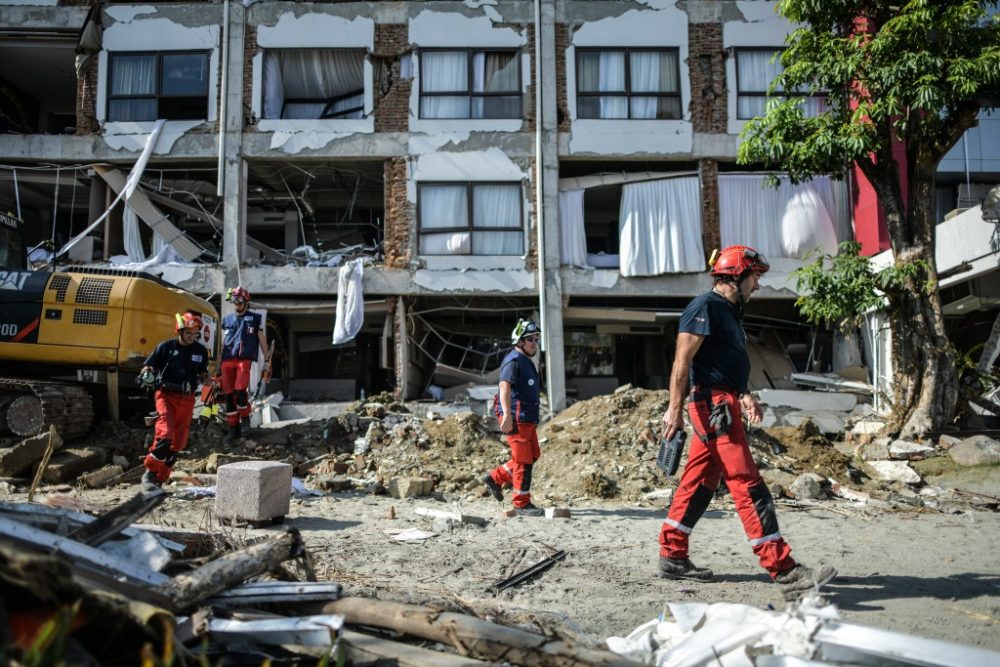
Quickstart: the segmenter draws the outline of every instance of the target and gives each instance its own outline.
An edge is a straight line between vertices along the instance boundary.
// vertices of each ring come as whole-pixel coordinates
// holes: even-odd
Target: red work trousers
[[[226,400],[226,420],[231,427],[239,423],[240,419],[247,417],[251,414],[252,410],[249,399],[248,390],[250,379],[250,373],[253,360],[247,359],[229,359],[221,361],[220,370],[222,387]]]
[[[771,495],[752,457],[741,418],[741,409],[737,394],[725,387],[694,387],[687,411],[695,435],[691,440],[688,460],[661,529],[659,539],[661,556],[676,559],[687,559],[689,535],[711,501],[721,480],[725,480],[746,534],[760,563],[772,577],[795,566],[790,547],[781,536]],[[727,406],[731,417],[727,433],[718,430],[708,422],[713,408],[720,410],[723,403]]]
[[[515,507],[522,508],[531,504],[530,490],[533,464],[540,458],[540,448],[536,431],[537,424],[515,422],[515,428],[513,432],[506,434],[506,440],[511,449],[511,459],[505,463],[495,468],[489,473],[495,483],[502,486],[508,482],[513,486],[512,502]]]
[[[195,395],[177,393],[158,389],[155,393],[155,404],[158,415],[155,425],[153,442],[144,460],[145,468],[156,475],[161,484],[169,478],[178,453],[186,448],[195,401]]]

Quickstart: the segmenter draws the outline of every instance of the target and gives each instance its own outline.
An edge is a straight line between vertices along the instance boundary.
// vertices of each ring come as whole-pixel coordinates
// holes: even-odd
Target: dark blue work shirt
[[[222,323],[223,336],[222,355],[222,360],[233,359],[248,359],[254,361],[258,359],[259,344],[258,333],[262,325],[262,317],[259,313],[248,310],[241,315],[232,312],[224,317]]]
[[[739,308],[713,290],[694,298],[684,310],[680,320],[679,331],[705,337],[691,364],[689,380],[692,385],[710,386],[721,385],[728,387],[739,393],[746,392],[750,371],[750,362],[746,346],[746,336],[738,316]]]
[[[156,388],[162,388],[179,393],[193,394],[197,388],[200,374],[207,372],[208,352],[204,346],[196,342],[183,346],[177,339],[168,339],[158,344],[154,350],[145,361],[145,365],[152,367],[156,373]]]
[[[511,386],[511,408],[515,422],[538,424],[540,416],[540,383],[538,373],[530,357],[522,353],[515,348],[502,361],[499,380],[509,382]],[[498,417],[503,417],[503,412],[499,400],[496,400],[496,413]]]

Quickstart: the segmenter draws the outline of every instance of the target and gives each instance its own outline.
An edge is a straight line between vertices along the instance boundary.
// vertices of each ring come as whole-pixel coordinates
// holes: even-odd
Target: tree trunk
[[[934,176],[933,167],[911,163],[909,175],[909,207],[904,207],[901,201],[889,201],[880,194],[880,200],[886,210],[896,268],[914,271],[903,280],[902,289],[888,293],[891,312],[894,402],[890,430],[904,437],[917,438],[939,430],[954,419],[958,404],[958,378],[954,349],[946,335],[938,287],[935,257]],[[912,155],[915,163],[920,156]]]

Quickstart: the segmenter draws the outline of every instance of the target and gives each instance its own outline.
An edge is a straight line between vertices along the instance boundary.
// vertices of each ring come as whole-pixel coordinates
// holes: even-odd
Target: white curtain
[[[468,90],[468,60],[466,52],[436,51],[425,51],[420,54],[420,68],[421,88],[422,92],[439,93],[459,93],[454,96],[421,96],[421,118],[468,118],[470,114]]]
[[[522,189],[520,184],[474,185],[473,190],[473,221],[468,220],[467,186],[463,183],[454,185],[428,185],[420,188],[420,230],[419,253],[427,254],[524,255],[524,233],[521,216],[523,208]],[[488,231],[477,231],[477,228],[495,228]]]
[[[419,254],[470,254],[471,234],[467,231],[455,232],[425,233],[437,229],[459,227],[468,227],[468,216],[466,187],[463,183],[458,185],[444,185],[424,186],[420,188],[420,231]]]
[[[676,69],[673,65],[673,55],[662,52],[635,52],[630,54],[631,74],[631,93],[653,93],[672,92],[678,90],[676,78]],[[654,119],[658,117],[658,109],[662,98],[633,96],[631,100],[631,118],[640,119]]]
[[[587,92],[610,92],[625,93],[625,53],[621,51],[600,51],[598,52],[582,52],[580,58],[580,79],[579,90]],[[598,98],[598,109],[597,118],[606,119],[628,119],[628,100],[624,95],[617,96],[603,96]],[[586,114],[578,114],[584,117],[596,117]]]
[[[132,207],[126,204],[124,208],[122,219],[123,223],[123,243],[126,254],[131,262],[143,262],[146,258],[146,254],[142,242],[139,229],[139,222],[138,217]]]
[[[562,265],[566,265],[583,267],[587,266],[587,254],[583,204],[585,190],[581,189],[559,192],[560,238]]]
[[[521,118],[521,94],[518,88],[520,59],[515,51],[505,52],[474,52],[472,58],[473,92],[478,93],[488,92],[493,93],[511,92],[511,96],[477,96],[472,98],[471,118]]]
[[[763,93],[767,91],[770,84],[775,77],[783,71],[783,67],[774,56],[778,51],[772,50],[764,51],[742,51],[738,53],[737,62],[737,78],[740,92],[750,92]],[[764,115],[766,102],[766,96],[748,96],[740,94],[737,99],[738,111],[737,118],[746,119]]]
[[[340,344],[354,339],[362,327],[364,315],[364,298],[362,286],[363,268],[363,260],[359,258],[347,262],[339,268],[336,314],[332,341],[334,345]]]
[[[476,255],[522,255],[524,238],[521,222],[522,205],[520,184],[498,184],[496,185],[475,185],[473,189],[473,218],[472,253]],[[510,228],[512,231],[475,231],[476,227]]]
[[[264,61],[264,118],[282,118],[319,119],[332,99],[355,93],[350,97],[332,104],[329,110],[334,112],[364,105],[364,52],[357,49],[278,49],[267,51]],[[348,118],[362,118],[362,109],[341,117]],[[287,99],[308,100],[303,102],[288,103]]]
[[[720,174],[718,179],[721,243],[723,247],[730,245],[748,245],[770,257],[803,258],[807,252],[819,246],[825,252],[835,254],[838,240],[837,229],[846,229],[846,190],[843,182],[834,182],[828,177],[818,177],[806,183],[792,185],[786,176],[781,176],[778,188],[766,185],[766,174]]]
[[[125,55],[115,54],[111,59],[111,81],[110,96],[151,95],[156,94],[157,76],[156,70],[157,60],[156,55]],[[108,119],[115,121],[136,121],[156,119],[156,99],[110,99],[108,105]]]
[[[620,217],[620,273],[625,276],[648,276],[666,274],[703,271],[705,260],[701,235],[702,229],[699,181],[697,177],[681,177],[647,182],[625,184],[622,189]]]

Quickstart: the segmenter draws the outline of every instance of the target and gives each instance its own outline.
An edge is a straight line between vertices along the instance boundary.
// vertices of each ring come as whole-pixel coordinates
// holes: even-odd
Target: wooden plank
[[[139,218],[171,245],[178,254],[187,261],[194,261],[201,256],[202,250],[167,218],[165,214],[153,204],[141,188],[136,188],[127,202],[135,211]],[[103,165],[95,165],[95,170],[108,184],[116,193],[120,193],[126,188],[126,178],[122,172],[115,168]]]

